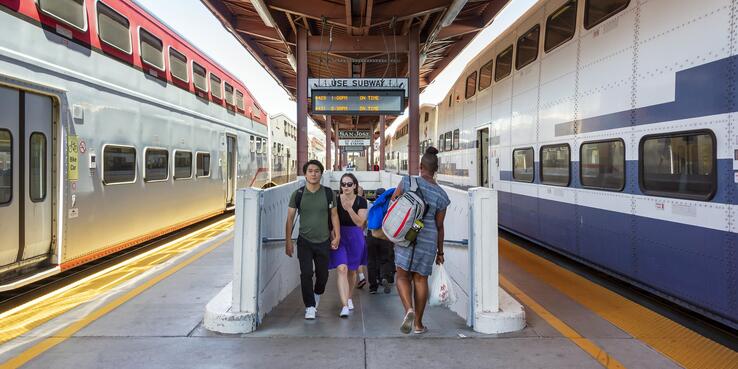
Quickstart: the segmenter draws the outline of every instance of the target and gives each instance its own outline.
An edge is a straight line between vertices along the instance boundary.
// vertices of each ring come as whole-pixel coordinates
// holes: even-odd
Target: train
[[[463,189],[479,186],[493,187],[498,193],[498,227],[613,276],[729,327],[738,328],[738,242],[736,225],[738,185],[738,143],[734,113],[738,110],[736,41],[737,3],[729,0],[549,0],[536,2],[526,13],[469,61],[442,101],[420,113],[420,146],[431,144],[440,149],[438,182]],[[398,120],[388,131],[385,142],[387,169],[407,174],[407,118]]]
[[[236,187],[263,186],[269,181],[267,114],[244,84],[135,1],[114,0],[78,1],[38,0],[0,0],[0,147],[0,291],[11,290],[89,262],[222,213],[233,207]]]

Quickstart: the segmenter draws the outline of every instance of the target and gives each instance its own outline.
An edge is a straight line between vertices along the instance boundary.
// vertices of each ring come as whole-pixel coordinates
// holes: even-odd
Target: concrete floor
[[[201,327],[205,304],[230,281],[233,245],[230,241],[101,318],[28,363],[26,368],[114,368],[118,369],[163,368],[386,368],[395,367],[420,368],[599,368],[600,364],[527,308],[528,327],[519,332],[495,336],[482,336],[467,328],[463,319],[443,308],[428,308],[425,322],[431,331],[424,335],[402,335],[399,330],[402,308],[396,293],[369,295],[367,289],[357,291],[354,298],[356,308],[348,319],[338,318],[339,304],[333,277],[321,302],[316,321],[305,321],[299,290],[295,291],[271,313],[267,315],[257,332],[247,335],[219,335]],[[594,342],[627,367],[650,368],[677,367],[674,363],[519,269],[501,261],[501,271],[515,284],[562,320]],[[0,360],[5,361],[19,350],[5,351]]]

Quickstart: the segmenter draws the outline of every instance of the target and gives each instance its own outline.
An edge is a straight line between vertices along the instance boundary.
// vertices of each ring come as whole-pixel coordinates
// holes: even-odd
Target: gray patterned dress
[[[417,182],[420,190],[429,209],[427,213],[423,219],[424,227],[418,234],[412,264],[410,265],[412,246],[406,247],[395,246],[395,265],[400,268],[407,271],[416,272],[424,276],[430,276],[436,256],[438,232],[436,225],[435,218],[436,213],[447,208],[450,203],[448,196],[444,190],[438,185],[427,181],[421,177],[417,177]],[[405,191],[410,189],[410,177],[405,176],[398,187]]]

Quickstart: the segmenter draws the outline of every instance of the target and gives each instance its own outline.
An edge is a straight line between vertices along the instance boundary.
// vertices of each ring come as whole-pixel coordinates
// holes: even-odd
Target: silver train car
[[[467,64],[465,70],[444,99],[436,106],[437,125],[431,136],[441,151],[442,168],[437,180],[457,187],[492,186],[498,191],[500,227],[587,264],[734,328],[738,327],[738,242],[735,220],[738,213],[738,148],[734,113],[738,110],[736,29],[738,14],[734,0],[548,0],[539,2]],[[392,146],[406,146],[406,142],[392,141]]]
[[[134,2],[118,0],[68,1],[0,0],[0,65],[0,255],[0,291],[13,289],[224,212],[233,202],[236,187],[261,186],[269,180],[267,156],[267,117],[243,84]]]

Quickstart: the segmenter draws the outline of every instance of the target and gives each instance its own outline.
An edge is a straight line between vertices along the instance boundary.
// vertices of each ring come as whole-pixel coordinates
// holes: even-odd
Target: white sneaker
[[[305,311],[305,319],[308,320],[312,320],[316,319],[316,308],[314,307],[307,307]]]
[[[353,310],[354,309],[354,305],[353,304],[352,299],[348,299],[347,304],[349,310]]]
[[[315,309],[317,309],[319,305],[321,295],[315,294],[314,293],[315,305]]]
[[[349,316],[349,307],[345,306],[343,306],[339,315],[340,317],[344,318]]]

